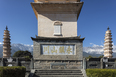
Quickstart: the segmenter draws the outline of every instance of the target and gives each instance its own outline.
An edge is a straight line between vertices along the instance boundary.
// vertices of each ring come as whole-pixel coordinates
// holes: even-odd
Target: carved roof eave
[[[34,2],[40,2],[38,1],[42,2],[43,1],[41,0],[34,0]],[[75,2],[80,2],[82,0],[74,0],[76,1],[73,0]],[[71,1],[73,1],[71,0],[66,0],[70,2]],[[63,0],[57,0],[60,1],[65,1]],[[43,0],[44,3],[46,1],[44,0]],[[47,1],[49,2],[49,0],[45,0]]]
[[[40,5],[52,4],[56,5],[57,4],[71,4],[72,5],[77,4],[78,5],[79,3],[80,6],[78,10],[76,11],[79,11],[74,13],[77,13],[77,21],[82,8],[84,2],[80,2],[68,3],[42,3],[36,2],[38,3],[32,2],[31,1],[31,5],[34,11],[36,17],[38,20],[37,14],[38,16],[38,12],[36,8],[35,9],[35,5],[39,5],[42,6]]]
[[[31,2],[31,4],[66,4],[77,3],[75,4],[80,3],[84,3],[82,2],[66,2],[68,3],[64,2],[58,2],[60,3],[51,2]]]
[[[86,38],[84,37],[85,38],[80,38],[80,36],[72,37],[46,37],[36,36],[36,38],[31,37],[31,39],[36,41],[37,40],[78,40],[82,41]]]

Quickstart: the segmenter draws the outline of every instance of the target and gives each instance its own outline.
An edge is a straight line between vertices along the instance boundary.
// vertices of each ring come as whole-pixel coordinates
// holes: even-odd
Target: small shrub
[[[3,77],[3,67],[0,67],[0,77]]]
[[[90,77],[116,77],[116,69],[86,69],[87,76]]]
[[[25,67],[19,66],[13,66],[11,67],[0,67],[0,77],[25,77],[26,69]]]

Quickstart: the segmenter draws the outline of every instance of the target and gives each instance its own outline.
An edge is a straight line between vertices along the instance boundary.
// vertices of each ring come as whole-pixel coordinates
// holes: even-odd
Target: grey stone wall
[[[77,39],[73,38],[75,39],[70,38],[68,39],[62,38],[58,39],[58,38],[56,39],[52,38],[52,39],[50,38],[46,39],[48,38],[39,39],[41,38],[37,39],[39,38],[33,38],[33,52],[34,64],[34,68],[37,69],[50,69],[51,62],[52,63],[66,63],[66,68],[64,69],[80,69],[82,68],[83,54],[83,40],[85,39],[80,39],[80,37]],[[75,52],[74,50],[75,54],[73,55],[43,55],[41,52],[41,45],[74,45],[75,47]],[[62,69],[62,66],[58,65],[59,66],[54,66],[55,69],[57,69],[61,67]]]
[[[93,68],[106,69],[116,69],[116,58],[108,58],[108,61],[106,62],[103,61],[103,58],[90,58],[90,59],[86,61],[86,69]]]
[[[75,41],[72,41],[68,42],[70,41],[62,42],[51,42],[53,41],[48,42],[38,41],[33,41],[34,44],[32,45],[34,45],[33,50],[33,56],[34,60],[82,60],[83,58],[83,43],[77,40],[73,40]],[[76,54],[74,55],[42,55],[41,52],[41,45],[44,44],[48,45],[49,44],[50,45],[57,44],[61,45],[60,44],[62,45],[63,44],[69,45],[71,44],[75,45],[76,49],[75,52],[76,50]]]
[[[38,69],[50,69],[51,63],[66,63],[65,68],[63,68],[65,67],[61,65],[53,66],[52,69],[82,69],[82,61],[80,60],[81,61],[77,60],[38,60],[40,61],[36,61],[34,64],[35,67],[33,68]]]
[[[26,61],[25,58],[11,58],[14,60],[12,62],[8,62],[7,59],[8,58],[0,58],[0,66],[8,66],[10,64],[13,66],[22,66],[26,67],[26,71],[30,71],[33,67],[33,63],[32,62],[34,61],[30,60],[32,61]]]

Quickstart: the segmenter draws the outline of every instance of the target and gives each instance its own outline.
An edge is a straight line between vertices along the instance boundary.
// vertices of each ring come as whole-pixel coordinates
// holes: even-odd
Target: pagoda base
[[[33,51],[34,67],[36,69],[80,69],[82,68],[83,54],[83,42],[84,38],[80,38],[80,36],[74,37],[62,37],[58,38],[50,37],[42,37],[36,36],[36,38],[32,38],[33,42]]]

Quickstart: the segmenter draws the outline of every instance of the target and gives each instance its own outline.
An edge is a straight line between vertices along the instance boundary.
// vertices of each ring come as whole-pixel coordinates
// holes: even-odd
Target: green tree
[[[26,60],[30,60],[32,57],[31,53],[28,51],[18,51],[14,53],[13,57],[25,57]]]
[[[86,56],[86,59],[93,58],[90,54],[87,58]]]
[[[105,56],[102,55],[97,58],[103,58]]]

